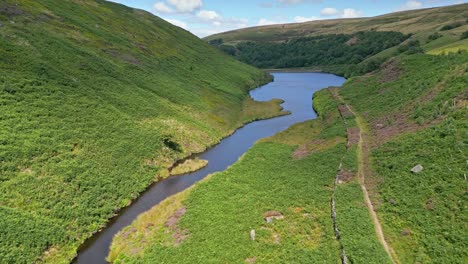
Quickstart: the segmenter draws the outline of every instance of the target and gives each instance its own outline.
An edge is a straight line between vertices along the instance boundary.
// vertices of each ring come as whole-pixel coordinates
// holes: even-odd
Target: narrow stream
[[[224,170],[232,164],[258,140],[275,134],[297,123],[316,118],[316,115],[312,109],[312,97],[314,92],[330,86],[341,86],[346,79],[331,74],[315,73],[273,73],[275,80],[271,83],[251,91],[251,97],[258,101],[267,101],[275,98],[279,98],[285,101],[282,106],[287,110],[292,111],[291,115],[251,123],[238,130],[231,136],[225,139],[219,144],[203,153],[199,154],[198,157],[209,161],[208,166],[199,171],[178,176],[170,177],[154,184],[136,200],[133,204],[121,211],[119,215],[112,220],[105,229],[95,235],[83,244],[74,263],[87,264],[94,264],[107,263],[105,259],[109,252],[109,248],[114,235],[134,221],[136,217],[168,197],[185,189],[212,173]]]

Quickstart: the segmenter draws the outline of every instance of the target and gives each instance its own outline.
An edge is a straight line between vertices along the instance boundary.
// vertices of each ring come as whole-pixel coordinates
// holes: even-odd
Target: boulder
[[[284,218],[284,217],[280,212],[274,211],[268,211],[264,213],[264,218],[267,223],[270,223],[274,221],[272,220],[280,220]]]
[[[253,240],[254,242],[256,235],[256,233],[254,229],[253,228],[250,232],[250,236],[251,240]]]
[[[422,165],[419,164],[417,165],[411,169],[411,172],[415,173],[419,173],[423,171],[423,169],[424,169]]]

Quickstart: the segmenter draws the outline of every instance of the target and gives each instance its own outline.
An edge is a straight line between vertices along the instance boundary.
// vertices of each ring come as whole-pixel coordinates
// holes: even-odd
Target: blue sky
[[[125,5],[150,11],[176,25],[186,29],[200,37],[239,28],[261,25],[286,23],[301,22],[322,19],[363,17],[374,16],[397,11],[441,6],[468,2],[464,0],[344,0],[229,0],[111,0]]]

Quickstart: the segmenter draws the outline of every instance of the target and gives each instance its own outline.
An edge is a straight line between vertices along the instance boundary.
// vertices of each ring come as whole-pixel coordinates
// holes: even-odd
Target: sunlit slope
[[[460,4],[451,6],[435,8],[408,11],[393,13],[375,17],[350,19],[338,19],[314,21],[302,23],[273,25],[249,28],[236,30],[218,34],[207,37],[206,40],[211,40],[221,38],[227,43],[234,43],[246,41],[283,41],[297,37],[316,36],[330,34],[348,34],[361,31],[397,31],[405,34],[414,33],[430,33],[437,30],[442,26],[460,22],[461,23],[466,22],[468,16],[468,4]],[[468,29],[467,23],[463,26],[454,28],[447,35],[455,38]]]
[[[201,151],[228,134],[246,119],[241,113],[248,90],[265,81],[265,75],[261,72],[227,57],[189,33],[146,12],[105,1],[3,0],[0,4],[0,220],[0,263],[31,263],[39,259],[51,262],[68,262],[74,255],[79,244],[105,224],[115,211],[126,205],[158,177],[166,174],[165,168],[177,159],[194,152]]]

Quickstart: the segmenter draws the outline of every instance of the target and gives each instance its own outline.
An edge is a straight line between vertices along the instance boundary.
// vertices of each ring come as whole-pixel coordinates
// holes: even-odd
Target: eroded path
[[[400,263],[394,251],[387,242],[381,225],[369,195],[366,185],[366,177],[369,177],[371,173],[369,155],[370,150],[369,147],[370,137],[366,123],[361,116],[356,113],[344,100],[338,93],[338,90],[332,89],[330,91],[337,101],[338,100],[343,104],[339,109],[343,119],[347,128],[348,146],[357,142],[358,170],[357,175],[360,186],[363,193],[365,203],[374,225],[376,234],[379,240],[393,263],[398,264]],[[353,116],[356,123],[357,129],[349,128],[345,121],[349,116]]]

